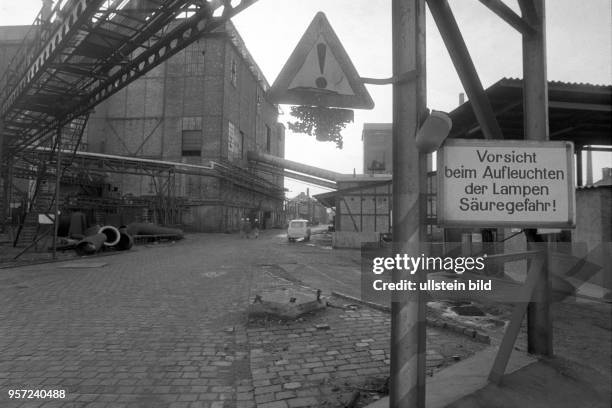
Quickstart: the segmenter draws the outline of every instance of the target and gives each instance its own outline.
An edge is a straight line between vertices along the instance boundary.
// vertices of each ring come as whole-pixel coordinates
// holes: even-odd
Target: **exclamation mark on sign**
[[[553,200],[552,205],[553,203],[553,211],[556,211],[556,200]]]
[[[320,71],[321,75],[323,75],[325,65],[326,49],[326,44],[320,42],[317,46],[317,52]],[[319,76],[315,81],[317,88],[323,89],[327,87],[327,81],[324,76]]]

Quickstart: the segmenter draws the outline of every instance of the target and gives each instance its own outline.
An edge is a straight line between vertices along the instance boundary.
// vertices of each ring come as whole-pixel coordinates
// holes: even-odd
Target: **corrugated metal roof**
[[[583,82],[569,82],[553,80],[549,80],[548,82],[549,88],[550,86],[559,87],[565,87],[569,89],[575,87],[585,87],[600,88],[605,89],[612,90],[612,84],[595,84]],[[517,85],[522,86],[522,78],[504,77],[497,82],[498,83],[491,85],[494,86],[500,83],[504,85]]]
[[[610,135],[612,131],[612,85],[601,85],[585,83],[574,83],[558,81],[548,81],[550,140],[566,140],[574,142],[576,146],[591,145],[611,145]],[[523,139],[523,80],[518,78],[502,78],[485,90],[505,139]],[[449,114],[453,122],[453,127],[450,134],[450,138],[484,138],[472,108],[471,102],[467,101]]]

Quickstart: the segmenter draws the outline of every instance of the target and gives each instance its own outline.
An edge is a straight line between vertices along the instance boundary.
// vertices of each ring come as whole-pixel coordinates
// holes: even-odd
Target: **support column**
[[[586,153],[586,186],[592,186],[593,184],[593,152],[591,148],[593,146],[587,146]]]
[[[422,252],[421,244],[425,239],[425,201],[427,165],[426,155],[418,153],[415,140],[416,132],[426,113],[425,24],[425,0],[392,0],[392,11],[393,78],[401,78],[410,71],[418,73],[416,80],[394,83],[393,90],[393,248],[395,253],[418,257]],[[390,408],[425,408],[425,403],[426,353],[425,312],[426,306],[423,295],[418,291],[394,294],[392,304]],[[410,271],[393,270],[393,281],[422,279],[421,273],[410,275]]]
[[[52,240],[53,251],[52,252],[52,258],[55,259],[57,258],[57,238],[59,226],[59,218],[60,214],[59,211],[60,196],[61,174],[61,165],[62,133],[62,127],[60,123],[57,128],[56,135],[57,140],[56,171],[55,196],[54,211],[54,230]]]
[[[583,150],[582,146],[576,146],[576,152],[575,150],[576,158],[576,174],[577,186],[583,186],[583,172],[582,165],[583,167],[582,154]]]
[[[548,95],[546,65],[545,6],[545,0],[519,0],[522,15],[535,30],[533,34],[523,34],[523,78],[524,118],[524,138],[528,140],[549,141],[548,108]],[[548,356],[553,355],[552,334],[552,323],[550,310],[551,298],[551,285],[549,273],[549,263],[545,262],[540,273],[527,314],[528,336],[528,352]],[[546,245],[540,237],[536,235],[536,230],[532,229],[525,231],[529,247],[537,246],[536,241],[540,241],[539,245]]]
[[[3,185],[3,196],[2,201],[0,204],[0,231],[4,232],[5,226],[7,221],[8,211],[10,211],[8,208],[8,195],[9,183],[10,181],[8,176],[9,172],[9,168],[8,165],[4,171],[3,166],[5,162],[3,158],[4,146],[4,121],[0,118],[0,179]]]

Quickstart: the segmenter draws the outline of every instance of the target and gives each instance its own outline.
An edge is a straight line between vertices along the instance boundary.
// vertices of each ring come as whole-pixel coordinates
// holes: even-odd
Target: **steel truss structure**
[[[89,114],[95,106],[199,39],[224,26],[231,18],[258,0],[64,0],[51,7],[47,1],[0,80],[0,158],[1,206],[0,217],[4,224],[11,195],[20,194],[27,198],[29,211],[49,211],[54,203],[58,212],[60,179],[80,185],[100,186],[103,173],[118,173],[142,175],[165,181],[155,185],[156,190],[173,202],[175,174],[186,174],[216,177],[237,187],[276,198],[283,198],[283,189],[251,172],[228,163],[211,163],[210,167],[81,152],[81,138]],[[38,194],[38,187],[53,179],[56,184],[54,198],[50,192]],[[15,183],[15,179],[28,180],[36,192],[24,191]],[[34,202],[45,194],[44,209]]]
[[[13,152],[35,145],[60,126],[89,111],[99,103],[146,73],[207,33],[211,32],[257,0],[68,0],[59,3],[51,10],[41,11],[24,43],[0,81],[0,103],[1,133],[7,150]]]
[[[215,35],[214,31],[257,0],[64,0],[51,7],[49,0],[36,18],[32,27],[0,80],[0,173],[2,203],[0,216],[4,222],[11,194],[24,194],[34,199],[38,194],[25,194],[12,180],[17,179],[33,180],[36,187],[43,180],[55,180],[59,192],[58,175],[81,185],[100,185],[100,169],[105,173],[117,172],[158,177],[162,175],[187,174],[217,177],[237,187],[279,198],[283,197],[283,190],[265,179],[229,163],[215,163],[208,167],[107,155],[98,155],[81,152],[80,139],[89,114],[96,105],[148,72],[203,36]],[[168,191],[172,189],[168,182],[161,187]],[[27,208],[34,208],[33,202]]]

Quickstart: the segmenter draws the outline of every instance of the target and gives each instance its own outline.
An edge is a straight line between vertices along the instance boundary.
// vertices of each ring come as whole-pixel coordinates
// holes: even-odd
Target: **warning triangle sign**
[[[349,57],[332,28],[324,13],[318,12],[302,37],[269,91],[269,98],[274,103],[344,108],[372,109],[374,104]]]

